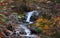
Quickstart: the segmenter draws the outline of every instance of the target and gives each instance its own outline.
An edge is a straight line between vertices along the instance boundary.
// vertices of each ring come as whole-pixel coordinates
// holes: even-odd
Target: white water
[[[30,20],[30,19],[33,14],[38,15],[38,12],[34,10],[30,12],[29,12],[26,14],[27,18],[26,17],[26,22],[32,23]],[[26,34],[28,37],[31,33],[30,29],[28,29],[26,25],[24,23],[19,25],[21,26],[19,27],[23,28],[26,33]]]
[[[26,22],[32,22],[30,20],[31,16],[35,15],[33,14],[38,15],[38,12],[34,10],[30,12],[27,12],[26,17]]]
[[[31,31],[25,26],[27,25],[21,24],[20,27],[23,28],[26,33],[27,36],[30,35]]]

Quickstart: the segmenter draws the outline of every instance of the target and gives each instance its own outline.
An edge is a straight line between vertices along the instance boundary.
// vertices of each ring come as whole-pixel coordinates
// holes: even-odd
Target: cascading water
[[[20,24],[20,27],[23,28],[26,33],[27,36],[30,35],[31,31],[28,29],[26,25],[22,24]]]
[[[30,21],[31,15],[32,17],[35,13],[36,16],[38,16],[38,12],[33,10],[33,11],[27,13],[26,16],[26,22],[30,22],[28,23],[23,23],[23,22],[18,25],[18,28],[21,28],[25,30],[23,31],[27,34],[23,36],[28,36],[33,37],[33,35],[29,35],[31,34],[30,28],[29,30],[26,25],[34,23]],[[19,33],[19,31],[16,32]],[[20,34],[20,36],[21,36],[21,35]],[[34,36],[34,37],[35,37],[36,36]]]
[[[32,11],[27,13],[26,16],[26,22],[29,22],[30,24],[34,23],[30,21],[31,16],[35,14],[36,15],[38,15],[38,12],[34,10]],[[30,35],[31,33],[30,29],[28,29],[26,25],[28,24],[25,25],[24,23],[19,25],[21,26],[19,27],[23,28],[27,35]]]
[[[32,17],[35,13],[36,16],[38,16],[38,12],[34,10],[32,11],[27,13],[26,16],[26,22],[32,23],[34,23],[30,21],[31,15]]]

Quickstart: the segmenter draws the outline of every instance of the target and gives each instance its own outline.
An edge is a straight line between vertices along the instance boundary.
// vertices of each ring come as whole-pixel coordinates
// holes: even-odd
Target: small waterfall
[[[31,32],[30,29],[28,29],[26,25],[28,25],[28,23],[23,23],[19,24],[19,28],[20,26],[23,30],[24,28],[24,32],[26,33],[26,36],[30,36]],[[32,22],[30,20],[31,16],[35,15],[33,14],[38,15],[38,12],[34,10],[32,11],[27,13],[26,16],[26,22],[29,22],[31,25]]]
[[[26,22],[32,23],[30,20],[31,16],[35,15],[38,16],[38,12],[34,10],[33,11],[27,12],[26,17]]]
[[[34,12],[32,11],[30,12],[29,12],[25,15],[27,16],[26,21],[30,22],[30,18]]]
[[[35,15],[33,14],[38,15],[38,12],[34,10],[29,12],[26,14],[26,22],[27,22],[31,23],[29,24],[34,23],[30,21],[31,16]],[[28,35],[30,35],[31,32],[30,29],[28,29],[26,25],[23,23],[24,24],[20,24],[20,27],[24,29],[25,33]]]
[[[30,35],[31,31],[28,29],[26,25],[22,24],[20,24],[20,27],[23,28],[27,36]]]

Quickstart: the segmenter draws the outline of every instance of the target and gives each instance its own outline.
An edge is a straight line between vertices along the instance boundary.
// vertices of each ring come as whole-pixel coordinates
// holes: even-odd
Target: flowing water
[[[38,12],[34,10],[30,12],[27,12],[26,17],[26,22],[30,22],[28,23],[32,22],[30,20],[31,16],[35,15],[38,16]]]
[[[32,23],[30,20],[31,16],[35,14],[36,15],[38,15],[38,12],[34,10],[32,11],[27,13],[26,16],[26,22]],[[21,26],[19,27],[23,28],[26,34],[26,35],[30,35],[31,33],[30,29],[28,29],[26,25],[24,23],[19,25]],[[27,25],[28,25],[28,24],[27,23]]]
[[[31,34],[30,28],[29,30],[25,24],[20,24],[20,28],[21,26],[22,30],[23,28],[27,36]]]
[[[23,23],[19,25],[23,30],[24,28],[24,31],[28,37],[31,33],[30,29],[27,28],[28,23]],[[31,16],[35,14],[38,15],[38,12],[33,10],[33,11],[27,13],[26,15],[27,17],[26,16],[26,21],[30,23],[31,21],[30,20]]]

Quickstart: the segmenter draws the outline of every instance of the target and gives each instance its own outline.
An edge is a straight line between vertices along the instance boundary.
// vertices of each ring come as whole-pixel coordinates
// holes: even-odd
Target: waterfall
[[[31,31],[28,29],[26,25],[22,24],[20,24],[20,28],[21,26],[22,30],[23,28],[27,36],[30,35]]]
[[[36,15],[38,15],[38,12],[34,10],[29,12],[26,14],[26,22],[27,22],[31,23],[29,24],[34,23],[30,21],[31,16],[35,14]],[[25,32],[28,37],[31,33],[30,29],[28,29],[26,25],[29,25],[27,23],[23,23],[19,25],[22,29],[24,29]]]
[[[25,15],[27,16],[26,21],[30,22],[30,17],[32,16],[33,12],[33,11],[29,12]]]
[[[34,10],[33,11],[27,12],[26,17],[26,22],[32,23],[34,23],[30,21],[31,16],[35,15],[38,16],[38,12]]]

